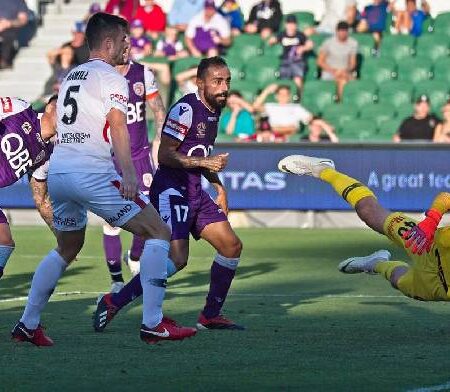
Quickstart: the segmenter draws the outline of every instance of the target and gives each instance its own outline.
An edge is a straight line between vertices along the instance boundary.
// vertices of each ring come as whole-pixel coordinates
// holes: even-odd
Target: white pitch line
[[[427,392],[444,391],[448,391],[450,388],[450,381],[446,383],[434,386],[426,387],[422,387],[420,388],[407,391],[408,392]]]

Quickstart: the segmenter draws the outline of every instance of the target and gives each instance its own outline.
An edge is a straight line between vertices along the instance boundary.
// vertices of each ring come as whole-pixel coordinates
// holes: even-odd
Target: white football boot
[[[140,261],[134,261],[130,259],[130,250],[127,250],[123,255],[123,260],[125,264],[127,264],[133,277],[140,273]]]
[[[371,274],[377,274],[374,270],[375,266],[378,262],[382,262],[389,261],[391,257],[390,251],[386,250],[380,250],[375,252],[370,255],[363,257],[357,257],[349,258],[339,263],[338,267],[339,271],[348,274],[353,274],[365,272]]]
[[[292,174],[301,175],[305,175],[312,176],[318,178],[320,174],[324,169],[329,168],[335,168],[334,162],[330,159],[324,158],[319,158],[307,156],[299,155],[291,155],[286,157],[279,161],[278,165],[278,169],[283,172]]]

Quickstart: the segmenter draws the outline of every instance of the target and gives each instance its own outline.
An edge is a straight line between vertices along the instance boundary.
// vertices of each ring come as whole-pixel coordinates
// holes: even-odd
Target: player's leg
[[[9,258],[14,250],[15,246],[7,219],[5,215],[0,208],[0,278],[2,277],[4,269]]]
[[[106,263],[110,274],[112,283],[111,286],[111,292],[119,292],[124,286],[124,282],[122,272],[121,262],[122,250],[122,246],[120,237],[120,233],[121,229],[117,227],[113,227],[106,223],[103,226],[103,245],[105,256]]]

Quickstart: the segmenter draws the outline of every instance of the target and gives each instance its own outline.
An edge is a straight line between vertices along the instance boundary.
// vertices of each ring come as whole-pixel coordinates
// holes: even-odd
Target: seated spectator
[[[76,22],[73,30],[72,31],[72,39],[69,43],[74,51],[74,63],[76,66],[86,62],[89,58],[89,48],[87,42],[85,38],[85,32],[86,24],[83,22]]]
[[[130,27],[130,33],[131,59],[137,61],[145,57],[150,55],[152,51],[152,43],[150,39],[145,35],[144,27],[142,21],[138,19],[136,19],[131,22]]]
[[[204,10],[190,21],[186,30],[185,38],[187,47],[193,56],[198,57],[205,55],[208,57],[217,56],[221,48],[222,47],[231,45],[231,36],[230,27],[226,19],[216,11],[214,0],[206,0],[204,6]]]
[[[222,4],[219,9],[219,13],[227,19],[230,25],[231,30],[231,34],[234,36],[241,34],[244,26],[244,21],[243,17],[242,12],[236,0],[224,0]]]
[[[138,7],[140,3],[140,0],[109,0],[105,8],[105,12],[116,15],[119,15],[126,19],[129,22],[136,18],[136,12]]]
[[[24,0],[0,0],[0,7],[0,69],[12,68],[14,53],[14,44],[18,37],[19,30],[28,23],[28,9]]]
[[[378,47],[381,41],[382,36],[382,32],[385,30],[388,11],[389,9],[389,2],[385,0],[373,0],[373,4],[366,6],[363,11],[361,20],[358,26],[357,31],[360,33],[370,32],[373,35],[376,47]]]
[[[178,88],[181,92],[184,95],[196,92],[198,89],[196,82],[197,66],[193,66],[188,69],[177,74],[175,78]]]
[[[185,32],[188,24],[191,19],[202,11],[204,7],[205,0],[174,0],[172,7],[168,15],[168,23],[176,28],[180,32]]]
[[[141,20],[143,24],[145,32],[153,39],[157,39],[160,34],[164,32],[166,25],[166,16],[162,9],[159,5],[155,4],[155,0],[141,0],[138,8],[137,9],[135,18]]]
[[[155,57],[164,57],[170,60],[175,60],[181,58],[187,57],[189,55],[183,44],[181,40],[178,39],[178,32],[176,28],[171,26],[167,26],[165,30],[165,35],[159,39],[156,45]]]
[[[309,132],[301,138],[301,141],[314,143],[319,142],[328,142],[335,143],[340,142],[338,138],[333,127],[329,124],[320,118],[316,118],[309,126]]]
[[[324,34],[333,35],[337,24],[341,21],[346,21],[352,30],[356,29],[359,20],[358,17],[359,16],[356,5],[356,0],[323,0],[325,9],[324,14],[318,26],[316,27],[312,26],[305,29],[304,33],[308,36],[315,34]]]
[[[281,135],[273,130],[270,124],[268,116],[266,114],[262,114],[258,122],[258,127],[255,133],[246,137],[247,138],[237,139],[237,141],[254,141],[263,143],[284,142],[288,139],[285,135]]]
[[[433,140],[434,142],[443,143],[450,143],[450,100],[448,100],[442,109],[443,122],[437,125],[435,129]]]
[[[280,4],[278,0],[263,0],[251,8],[249,18],[244,29],[246,33],[256,34],[254,33],[259,33],[263,39],[267,39],[273,34],[279,31],[279,29],[283,15]]]
[[[233,135],[239,138],[245,138],[255,133],[255,123],[251,113],[245,108],[245,102],[242,98],[242,95],[237,91],[229,91],[227,102],[227,108],[222,112],[219,123],[219,132],[229,135]]]
[[[297,20],[295,15],[288,15],[286,19],[285,31],[279,33],[277,37],[273,37],[269,40],[269,44],[280,43],[283,47],[283,52],[281,56],[280,73],[280,77],[283,79],[293,79],[299,91],[301,91],[306,70],[306,64],[305,53],[313,49],[313,42],[307,38],[304,34],[297,29]]]
[[[440,121],[436,115],[430,112],[430,103],[427,95],[421,95],[414,104],[414,114],[403,121],[399,128],[398,132],[392,137],[395,142],[416,140],[432,141],[435,133],[435,129]]]
[[[322,80],[334,80],[337,85],[337,94],[339,99],[341,99],[344,87],[347,82],[354,79],[357,62],[357,55],[358,45],[357,41],[349,36],[349,28],[347,22],[339,22],[336,29],[336,35],[324,41],[319,51],[319,55],[317,60],[317,64],[322,70],[321,76]]]
[[[430,9],[428,3],[424,0],[422,2],[422,8],[420,11],[417,7],[416,0],[406,0],[406,7],[405,11],[402,11],[395,9],[394,13],[395,17],[395,25],[394,32],[404,34],[410,34],[415,37],[419,37],[422,33],[423,27],[423,22],[429,17]]]

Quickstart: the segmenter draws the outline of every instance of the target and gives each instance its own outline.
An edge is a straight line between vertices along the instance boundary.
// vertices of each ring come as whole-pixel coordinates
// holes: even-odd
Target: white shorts
[[[85,227],[87,223],[87,210],[101,217],[111,226],[122,226],[146,207],[149,202],[148,198],[140,192],[134,201],[125,200],[119,192],[121,177],[116,173],[103,173],[99,174],[93,173],[50,173],[48,177],[48,187],[53,209],[54,228],[60,231],[72,231],[79,230]]]
[[[39,182],[42,182],[47,181],[48,176],[49,164],[49,160],[47,160],[44,164],[39,167],[32,173],[32,177]]]

